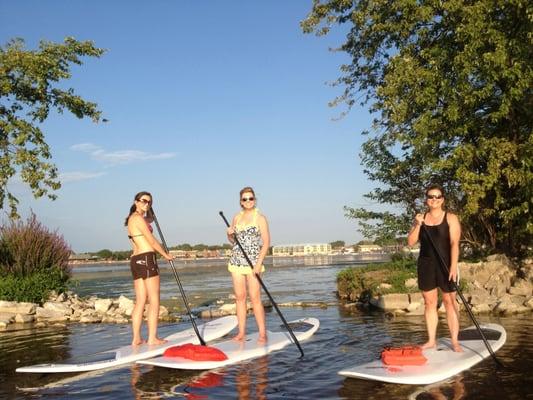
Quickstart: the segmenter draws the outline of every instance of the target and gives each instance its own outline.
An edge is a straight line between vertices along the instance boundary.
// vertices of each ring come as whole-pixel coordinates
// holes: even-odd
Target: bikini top
[[[133,241],[133,238],[143,236],[145,235],[142,233],[135,235],[128,235],[128,238]],[[153,227],[145,220],[146,223],[148,228],[151,231],[149,232],[153,232]]]

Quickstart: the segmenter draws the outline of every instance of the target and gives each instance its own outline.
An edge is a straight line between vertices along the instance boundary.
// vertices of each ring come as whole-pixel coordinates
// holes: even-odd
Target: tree
[[[345,242],[341,240],[337,240],[330,243],[330,244],[332,248],[341,248],[345,246]]]
[[[346,104],[346,113],[358,103],[368,104],[375,117],[371,131],[362,133],[368,137],[362,148],[361,161],[368,178],[378,185],[365,196],[376,202],[394,207],[398,212],[345,208],[347,217],[358,219],[366,237],[384,238],[406,233],[415,212],[421,209],[420,197],[428,183],[441,183],[447,194],[447,205],[461,215],[465,240],[478,250],[484,247],[512,255],[520,255],[528,243],[533,243],[533,135],[532,131],[533,99],[532,37],[533,11],[529,2],[522,0],[439,1],[435,0],[359,1],[333,0],[326,1],[314,0],[312,11],[302,23],[303,31],[328,34],[334,23],[348,27],[347,39],[339,48],[350,56],[352,62],[341,67],[342,75],[334,84],[344,86],[344,92],[332,104]]]
[[[72,76],[70,70],[72,64],[82,65],[81,56],[100,57],[104,51],[95,47],[91,41],[80,42],[67,37],[62,45],[44,41],[40,42],[38,51],[26,50],[24,39],[12,39],[4,48],[0,47],[0,209],[8,203],[11,217],[18,218],[17,209],[18,200],[8,189],[8,183],[18,172],[22,181],[30,187],[35,198],[46,196],[53,200],[57,196],[52,192],[60,189],[57,167],[49,161],[52,157],[49,147],[45,140],[45,136],[39,125],[46,120],[51,109],[55,108],[60,114],[67,110],[79,118],[89,117],[95,122],[100,121],[101,112],[97,108],[96,104],[84,100],[75,94],[72,88],[64,89],[59,86],[59,82]]]

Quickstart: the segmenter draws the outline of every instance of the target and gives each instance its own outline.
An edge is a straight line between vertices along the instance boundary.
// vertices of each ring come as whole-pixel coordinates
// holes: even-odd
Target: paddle
[[[301,354],[300,358],[304,356],[304,353],[301,347],[299,342],[278,307],[259,275],[260,274],[254,273],[256,278],[267,295],[270,301],[274,307],[281,319],[289,333],[293,341],[296,344]],[[254,266],[238,239],[236,234],[234,234],[234,238],[237,244],[242,252],[248,263],[250,268],[253,270]],[[227,227],[231,227],[227,220],[222,211],[219,212]]]
[[[454,288],[460,297],[470,317],[477,329],[482,339],[490,354],[498,366],[504,367],[502,363],[498,359],[493,351],[477,321],[471,309],[459,288],[456,281],[452,281]],[[424,223],[422,223],[421,228],[429,239],[430,242],[440,262],[441,266],[447,277],[449,275],[449,270],[444,259],[435,244],[432,237],[429,233]]]
[[[172,260],[169,260],[169,263],[172,269],[175,279],[177,283],[184,303],[192,325],[195,332],[202,346],[206,346],[206,342],[204,340],[201,336],[195,321],[193,317],[183,288],[178,275],[176,269]],[[153,208],[151,207],[148,211],[153,219],[156,225],[164,250],[168,253],[168,248]]]

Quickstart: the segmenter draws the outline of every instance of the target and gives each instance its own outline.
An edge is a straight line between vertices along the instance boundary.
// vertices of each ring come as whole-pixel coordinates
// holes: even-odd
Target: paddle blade
[[[225,353],[220,350],[216,348],[205,346],[199,345],[195,345],[188,343],[183,345],[170,347],[165,350],[164,355],[166,357],[179,357],[191,360],[198,361],[223,361],[228,359]]]

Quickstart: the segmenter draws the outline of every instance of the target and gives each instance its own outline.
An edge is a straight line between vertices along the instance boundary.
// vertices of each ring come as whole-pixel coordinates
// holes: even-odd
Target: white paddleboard
[[[56,363],[44,364],[40,364],[24,367],[17,368],[15,372],[32,373],[54,373],[77,372],[91,371],[118,366],[119,365],[131,363],[141,359],[155,357],[164,353],[167,348],[188,343],[194,343],[198,345],[199,341],[193,327],[173,334],[166,337],[167,342],[160,345],[152,345],[144,344],[137,346],[124,346],[117,349],[99,353],[102,359],[95,361],[90,361],[74,364],[60,364]],[[210,341],[224,336],[237,326],[237,318],[234,316],[225,316],[197,326],[200,334],[205,341]]]
[[[340,375],[348,377],[402,384],[429,384],[447,379],[473,366],[486,358],[491,356],[480,335],[476,328],[473,326],[460,331],[459,338],[460,345],[463,349],[463,353],[453,352],[450,338],[438,339],[436,348],[426,349],[422,352],[427,359],[426,364],[419,366],[395,366],[385,365],[380,359],[340,371]],[[506,340],[506,330],[498,324],[485,324],[480,326],[494,353],[501,348]]]
[[[267,343],[261,344],[257,343],[258,337],[258,333],[248,335],[244,341],[229,340],[216,343],[211,346],[220,350],[225,353],[228,359],[221,361],[196,361],[178,357],[167,357],[163,356],[151,359],[139,361],[136,363],[176,369],[191,370],[203,370],[217,368],[262,356],[274,351],[279,350],[294,342],[293,341],[288,331],[278,332],[273,332],[267,331]],[[289,322],[288,323],[298,341],[302,341],[312,336],[318,329],[320,324],[318,319],[314,318],[305,318]]]

